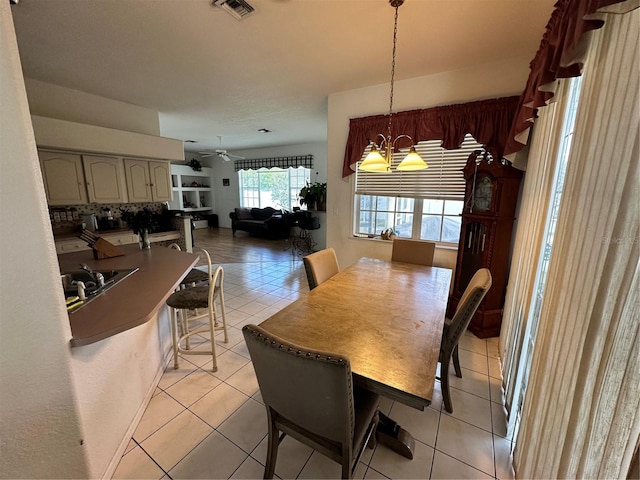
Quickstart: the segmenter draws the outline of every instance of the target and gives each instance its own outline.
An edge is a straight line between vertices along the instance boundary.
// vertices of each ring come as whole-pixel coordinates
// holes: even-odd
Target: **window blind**
[[[436,140],[420,142],[414,146],[419,155],[429,164],[427,169],[410,172],[404,172],[396,170],[397,166],[407,154],[408,149],[402,149],[394,154],[392,164],[392,171],[388,173],[367,172],[356,169],[356,194],[398,197],[425,198],[451,200],[464,200],[465,183],[462,171],[470,154],[475,150],[482,149],[482,145],[476,142],[474,138],[467,134],[460,148],[455,150],[445,150],[440,145],[442,141]],[[366,157],[370,147],[366,148],[361,161]]]

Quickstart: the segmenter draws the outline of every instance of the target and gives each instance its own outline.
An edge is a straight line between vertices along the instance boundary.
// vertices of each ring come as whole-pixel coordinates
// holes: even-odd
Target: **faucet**
[[[97,282],[98,286],[99,287],[103,287],[105,284],[105,282],[103,274],[99,272],[95,272],[87,265],[83,263],[81,265],[80,263],[80,268],[90,274],[95,281]]]
[[[78,295],[79,299],[83,301],[87,299],[85,291],[85,286],[84,282],[80,281],[76,282],[76,283],[78,290]]]

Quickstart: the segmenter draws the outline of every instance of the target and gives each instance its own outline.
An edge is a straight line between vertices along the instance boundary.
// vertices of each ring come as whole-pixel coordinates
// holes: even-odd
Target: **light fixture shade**
[[[407,155],[398,166],[396,170],[405,171],[415,171],[424,169],[429,168],[427,164],[419,155],[416,151],[413,145]]]
[[[386,160],[380,153],[376,146],[372,146],[371,150],[359,167],[360,170],[372,172],[384,172],[389,171],[389,166]]]

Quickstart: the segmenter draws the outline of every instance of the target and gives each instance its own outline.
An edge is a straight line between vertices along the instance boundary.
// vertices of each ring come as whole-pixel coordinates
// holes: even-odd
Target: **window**
[[[515,413],[510,428],[515,439],[522,417],[522,411],[529,378],[533,352],[537,334],[538,324],[545,294],[547,277],[555,233],[569,155],[571,149],[582,82],[582,76],[564,80],[568,86],[567,105],[562,122],[559,146],[556,154],[557,160],[553,166],[555,169],[553,183],[550,193],[549,206],[542,243],[541,255],[538,259],[536,278],[533,287],[533,296],[528,315],[520,358],[521,364],[519,368],[518,379],[519,388],[515,393],[512,401],[515,406]]]
[[[292,206],[298,206],[298,195],[301,189],[310,178],[310,169],[302,167],[295,168],[291,167],[286,169],[278,168],[265,168],[238,171],[240,198],[241,207],[258,208],[264,208],[268,206],[278,209],[292,210]]]
[[[391,173],[373,173],[356,170],[355,209],[355,219],[354,232],[356,236],[373,236],[388,228],[393,228],[399,236],[445,243],[458,243],[459,239],[465,187],[465,182],[461,172],[470,154],[483,147],[467,134],[459,150],[446,150],[440,147],[440,141],[427,141],[418,143],[415,148],[430,167],[425,170],[414,172],[401,172],[394,169]],[[393,163],[395,168],[406,152],[401,150],[394,157]]]

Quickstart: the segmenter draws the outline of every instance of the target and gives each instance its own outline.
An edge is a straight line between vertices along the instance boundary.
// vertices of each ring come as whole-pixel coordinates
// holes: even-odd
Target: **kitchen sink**
[[[64,292],[66,298],[78,296],[80,292],[78,282],[82,282],[84,286],[84,291],[85,299],[83,305],[85,305],[95,298],[132,274],[136,272],[138,268],[130,269],[108,270],[97,270],[90,272],[83,270],[61,273],[61,281]],[[97,279],[100,273],[104,279],[104,284],[100,285]]]

